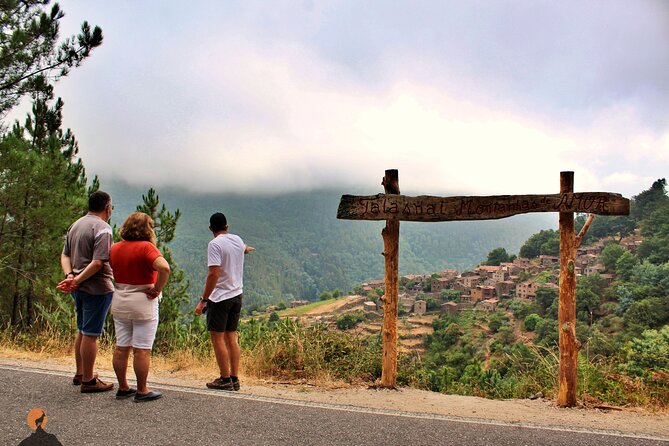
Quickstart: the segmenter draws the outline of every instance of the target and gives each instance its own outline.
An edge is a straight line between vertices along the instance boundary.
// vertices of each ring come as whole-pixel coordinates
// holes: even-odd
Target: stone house
[[[455,314],[459,311],[458,308],[458,304],[454,302],[450,301],[449,302],[443,303],[441,306],[441,311],[450,314]]]
[[[499,266],[495,266],[481,265],[474,269],[474,272],[481,276],[481,277],[492,278],[493,274],[502,268]]]
[[[538,285],[533,282],[521,282],[516,287],[516,296],[517,298],[533,300],[536,296],[536,290],[538,289]]]
[[[593,274],[598,273],[602,274],[606,269],[604,265],[599,263],[598,264],[586,266],[583,270],[584,275],[588,276]]]
[[[399,280],[399,284],[403,286],[407,283],[410,282],[414,281],[415,283],[417,276],[412,274],[408,274],[406,275],[400,276]]]
[[[598,256],[597,256],[593,254],[585,254],[581,255],[578,255],[575,260],[576,267],[577,266],[578,266],[582,268],[596,264],[598,261]]]
[[[604,281],[607,286],[611,285],[611,284],[615,279],[615,274],[612,274],[609,273],[605,274],[601,274],[601,277]]]
[[[413,309],[415,301],[415,297],[404,295],[406,296],[400,296],[399,299],[399,308],[403,308],[406,313],[411,313]]]
[[[620,245],[624,248],[634,253],[636,252],[639,246],[643,242],[643,238],[639,235],[631,235],[626,237],[625,237],[620,241]]]
[[[362,284],[365,285],[366,285],[370,286],[374,288],[385,288],[385,280],[381,279],[379,280],[373,280],[366,284]]]
[[[423,315],[425,314],[427,310],[426,305],[426,301],[424,300],[417,300],[414,305],[414,309],[413,310],[414,314],[419,315]]]
[[[551,289],[558,290],[559,292],[559,287],[557,284],[549,282],[546,283],[540,284],[538,284],[538,289]]]
[[[602,251],[604,247],[604,241],[599,240],[591,245],[580,247],[577,250],[577,255],[586,254],[592,254],[598,256]]]
[[[454,279],[449,278],[445,278],[439,277],[441,278],[433,278],[431,282],[431,293],[440,293],[441,291],[453,288]]]
[[[593,243],[594,253],[595,254],[600,256],[605,246],[605,244],[609,242],[609,240],[614,240],[612,239],[614,238],[610,237],[606,239],[600,239]]]
[[[452,279],[454,280],[458,277],[459,273],[457,270],[453,269],[447,269],[445,270],[438,273],[438,274],[441,278]]]
[[[522,269],[529,267],[531,263],[530,259],[526,258],[518,257],[512,262],[517,266]]]
[[[376,303],[372,301],[367,301],[363,303],[363,310],[366,312],[373,312],[377,311],[378,308]]]
[[[491,312],[495,311],[499,302],[499,299],[493,298],[495,299],[489,299],[482,301],[474,308],[479,309],[487,312]]]
[[[509,273],[507,269],[505,268],[501,268],[499,269],[493,273],[492,278],[492,282],[495,283],[505,281],[509,277]]]
[[[487,299],[493,298],[494,296],[495,288],[491,286],[480,285],[471,290],[471,302],[478,302]]]
[[[533,265],[527,268],[526,269],[526,270],[529,274],[534,275],[538,274],[545,270],[545,267],[537,266],[538,265]]]
[[[482,278],[478,275],[470,275],[464,276],[463,274],[458,280],[466,289],[470,289],[473,288],[480,283],[481,279]]]
[[[294,300],[290,302],[290,307],[293,308],[306,305],[311,303],[311,301],[305,300]]]
[[[559,256],[540,255],[540,262],[541,266],[548,267],[559,266]]]
[[[502,269],[506,271],[508,275],[515,275],[519,273],[522,269],[517,265],[512,262],[504,262],[499,265],[503,268]]]
[[[505,296],[510,296],[514,291],[516,287],[515,282],[511,281],[500,281],[495,284],[495,292],[498,297]]]
[[[469,290],[469,288],[465,287],[465,286],[459,277],[452,285],[452,289],[455,290],[459,291],[462,293],[468,292]]]
[[[422,284],[427,281],[430,277],[430,276],[421,275],[407,274],[409,275],[405,275],[400,278],[400,283],[403,285],[409,282],[414,282],[420,284]]]

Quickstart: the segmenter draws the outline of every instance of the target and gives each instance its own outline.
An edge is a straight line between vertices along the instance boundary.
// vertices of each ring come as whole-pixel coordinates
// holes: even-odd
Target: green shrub
[[[346,330],[354,328],[361,322],[365,319],[364,313],[359,311],[354,313],[347,313],[337,318],[335,322],[338,329],[342,330]]]
[[[533,313],[528,315],[524,318],[523,325],[524,330],[529,331],[534,331],[538,322],[542,320],[542,318],[537,314]]]

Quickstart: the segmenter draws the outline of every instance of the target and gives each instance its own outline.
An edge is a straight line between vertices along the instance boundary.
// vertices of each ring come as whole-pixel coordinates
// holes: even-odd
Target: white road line
[[[295,400],[274,397],[270,397],[227,391],[199,389],[191,387],[157,383],[151,383],[151,387],[164,390],[215,397],[238,399],[309,408],[316,408],[348,412],[390,416],[419,419],[447,421],[461,423],[551,431],[572,433],[602,435],[626,438],[659,441],[669,441],[669,436],[663,437],[644,434],[635,434],[617,431],[580,428],[567,428],[555,426],[545,426],[522,422],[507,422],[503,421],[425,413],[408,412],[388,409],[370,408],[356,406]],[[71,378],[71,374],[65,372],[29,367],[0,364],[0,369]],[[107,376],[113,380],[114,376]]]

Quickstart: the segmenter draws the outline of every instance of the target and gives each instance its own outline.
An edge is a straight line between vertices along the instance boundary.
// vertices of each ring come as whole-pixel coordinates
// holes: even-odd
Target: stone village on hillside
[[[553,288],[558,290],[559,264],[559,257],[542,255],[535,259],[517,258],[511,263],[502,263],[498,266],[479,266],[471,271],[460,273],[453,268],[429,275],[405,275],[400,277],[400,289],[405,290],[399,294],[399,308],[401,313],[418,316],[428,313],[455,313],[467,309],[491,312],[495,311],[500,300],[512,298],[529,301],[535,300],[537,289],[544,288]],[[578,249],[576,261],[576,274],[586,276],[597,273],[609,284],[614,280],[615,275],[606,272],[604,265],[600,262],[600,256],[605,244],[611,240],[602,239],[592,244]],[[361,296],[344,307],[337,308],[339,311],[361,306],[366,313],[382,312],[384,279],[364,283],[356,289]],[[620,241],[620,246],[634,253],[642,239],[637,235],[624,238]],[[291,307],[309,304],[309,301],[296,300],[289,303]],[[271,306],[268,311],[275,310]]]

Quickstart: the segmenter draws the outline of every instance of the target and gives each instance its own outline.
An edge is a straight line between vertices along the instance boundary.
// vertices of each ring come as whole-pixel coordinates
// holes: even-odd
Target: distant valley
[[[198,194],[169,189],[157,189],[161,201],[171,210],[180,209],[182,214],[175,239],[170,245],[176,260],[191,282],[191,296],[197,296],[202,287],[206,271],[206,246],[211,237],[208,228],[208,219],[212,212],[223,211],[228,218],[231,232],[236,233],[258,250],[246,257],[245,295],[249,304],[263,305],[294,299],[315,299],[321,292],[339,289],[345,292],[364,281],[383,277],[382,239],[380,234],[384,223],[336,220],[336,212],[342,191],[327,190],[271,195]],[[510,253],[517,253],[520,247],[534,232],[558,226],[555,214],[531,214],[491,221],[432,223],[402,222],[400,233],[400,274],[425,273],[451,268],[466,270],[480,263],[491,249],[502,246]],[[118,226],[140,201],[148,189],[110,182],[101,186],[114,196],[115,210],[111,221]]]

